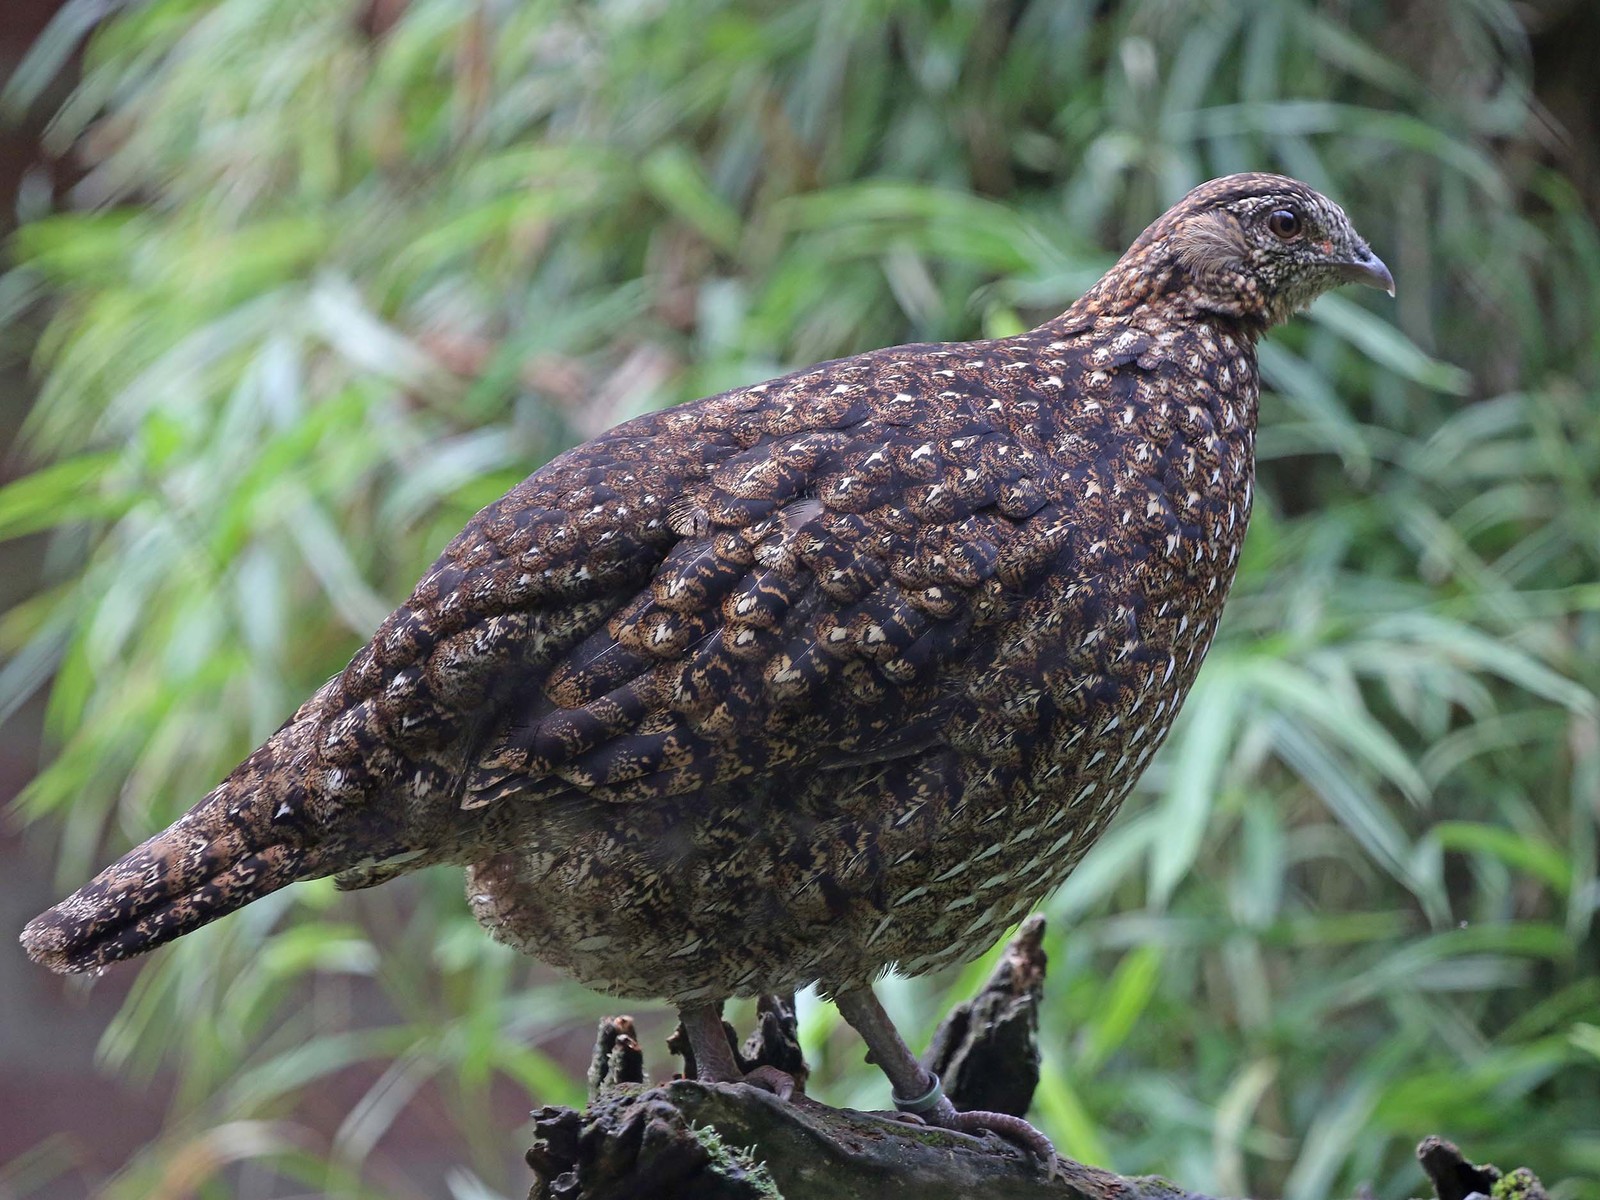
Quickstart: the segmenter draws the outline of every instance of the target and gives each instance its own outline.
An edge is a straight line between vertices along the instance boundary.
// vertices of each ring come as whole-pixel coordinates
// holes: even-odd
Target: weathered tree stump
[[[936,1030],[926,1056],[926,1065],[940,1077],[946,1094],[959,1110],[998,1112],[1025,1117],[1040,1077],[1039,1016],[1048,959],[1042,945],[1045,928],[1044,918],[1035,914],[1023,923],[989,981],[973,999],[955,1006]]]
[[[744,1070],[770,1065],[793,1075],[802,1088],[790,1103],[753,1087],[680,1079],[652,1088],[644,1084],[643,1060],[630,1017],[602,1020],[589,1074],[590,1102],[585,1112],[547,1106],[534,1114],[536,1141],[526,1157],[536,1176],[529,1200],[968,1200],[1211,1200],[1156,1177],[1125,1177],[1058,1157],[1051,1168],[998,1136],[973,1137],[882,1115],[830,1108],[803,1095],[806,1068],[796,1036],[793,997],[767,996],[758,1001],[758,1028],[742,1046],[730,1025],[728,1037]],[[1042,947],[1044,919],[1034,916],[1022,926],[990,980],[973,999],[956,1007],[936,1032],[927,1059],[959,1108],[1025,1114],[1039,1077],[1038,1020],[1046,963]],[[1437,1200],[1546,1200],[1545,1190],[1532,1172],[1469,1164],[1453,1144],[1431,1136],[1417,1148]],[[685,1038],[669,1041],[693,1072]]]
[[[1504,1174],[1494,1165],[1475,1165],[1468,1162],[1455,1145],[1435,1135],[1423,1139],[1417,1149],[1417,1156],[1433,1187],[1437,1200],[1472,1200],[1475,1196],[1499,1200],[1547,1200],[1546,1189],[1532,1171],[1523,1167]]]

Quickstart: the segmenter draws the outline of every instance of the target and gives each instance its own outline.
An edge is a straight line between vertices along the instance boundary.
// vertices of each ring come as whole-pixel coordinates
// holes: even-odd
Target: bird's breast
[[[1041,421],[1049,466],[1043,481],[1068,532],[1059,558],[996,638],[992,657],[974,677],[970,706],[949,728],[972,776],[968,794],[993,796],[992,810],[1006,810],[1005,856],[1042,891],[1060,880],[1103,829],[1172,726],[1213,638],[1234,573],[1251,509],[1257,384],[1253,351],[1247,342],[1223,331],[1204,329],[1180,337],[1131,336],[1114,362],[1083,358],[1074,399]]]

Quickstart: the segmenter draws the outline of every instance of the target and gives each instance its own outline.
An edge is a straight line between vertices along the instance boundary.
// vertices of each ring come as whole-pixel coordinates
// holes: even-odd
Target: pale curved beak
[[[1363,247],[1353,260],[1336,264],[1339,275],[1344,282],[1359,283],[1385,291],[1391,297],[1395,297],[1395,284],[1390,270],[1369,248]]]

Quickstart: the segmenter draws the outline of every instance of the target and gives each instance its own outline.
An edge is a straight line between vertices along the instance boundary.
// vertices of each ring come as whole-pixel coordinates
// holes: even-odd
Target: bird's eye
[[[1271,233],[1282,241],[1293,241],[1301,235],[1303,228],[1299,214],[1292,210],[1286,208],[1273,211],[1268,218],[1267,225]]]

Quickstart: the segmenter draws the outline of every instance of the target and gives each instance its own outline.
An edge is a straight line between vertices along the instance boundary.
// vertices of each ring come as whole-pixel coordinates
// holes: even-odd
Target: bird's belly
[[[880,884],[878,867],[859,856],[859,828],[819,813],[807,795],[774,811],[775,796],[768,794],[744,798],[697,796],[678,808],[629,813],[626,822],[607,822],[603,810],[588,810],[574,818],[567,835],[541,846],[501,853],[468,868],[468,898],[475,915],[497,938],[563,969],[597,990],[631,996],[664,998],[680,1003],[792,989],[821,978],[836,979],[860,957],[865,915]],[[864,978],[894,956],[893,947],[885,947]]]
[[[1039,753],[1004,761],[946,751],[903,762],[813,775],[645,812],[609,813],[601,806],[584,809],[561,836],[489,857],[468,869],[468,895],[474,914],[498,939],[566,970],[598,991],[684,1002],[788,990],[818,980],[831,987],[869,982],[891,963],[911,975],[975,958],[1062,882],[1105,828],[1166,729],[1132,723],[1088,741],[1060,728],[1044,730]]]
[[[980,776],[1003,793],[966,798],[944,795],[897,807],[899,816],[872,826],[793,811],[776,821],[760,818],[748,804],[723,810],[718,820],[684,814],[649,831],[630,828],[627,840],[595,828],[554,850],[500,853],[468,868],[468,897],[475,915],[498,939],[567,971],[598,991],[684,1002],[788,990],[819,980],[832,987],[870,982],[889,962],[918,975],[980,955],[1066,877],[1112,815],[1127,786],[1097,794],[1087,805],[1014,774],[1003,779],[975,764],[964,764],[962,775]]]

